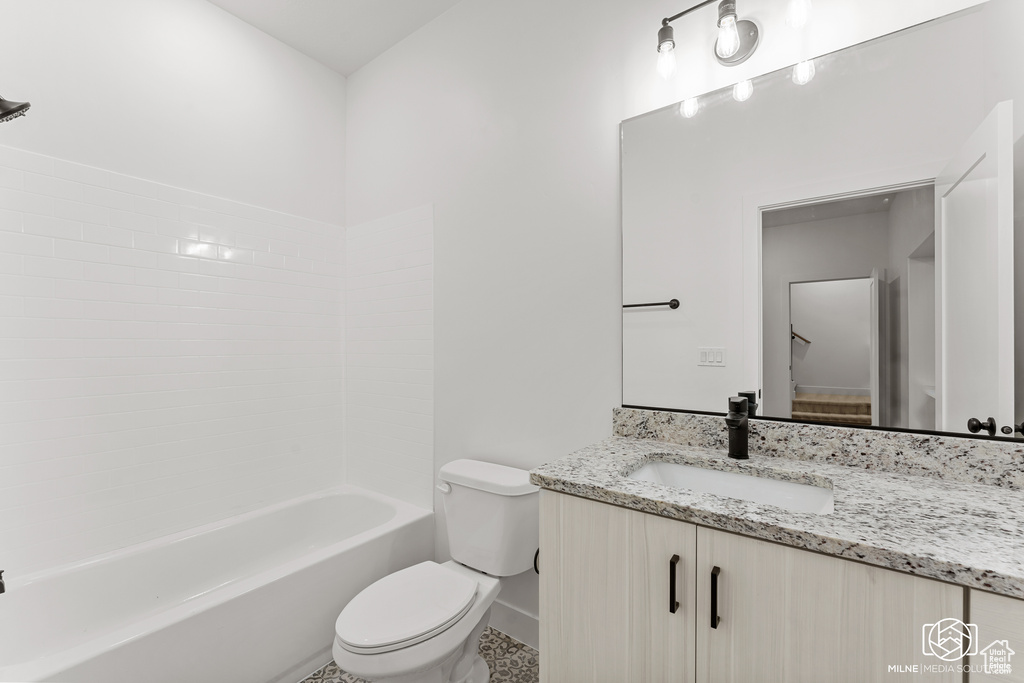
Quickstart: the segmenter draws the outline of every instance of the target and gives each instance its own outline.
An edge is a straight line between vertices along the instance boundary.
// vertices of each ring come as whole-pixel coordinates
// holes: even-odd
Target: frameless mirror
[[[1013,264],[1024,262],[1024,62],[1016,53],[1014,27],[1024,24],[1024,2],[993,0],[983,5],[816,59],[813,78],[788,68],[753,80],[753,95],[740,102],[729,87],[622,123],[623,292],[623,406],[723,412],[727,398],[745,390],[759,390],[759,415],[826,423],[1013,437],[1024,412],[1024,315],[1024,281]],[[634,306],[676,300],[679,306]]]

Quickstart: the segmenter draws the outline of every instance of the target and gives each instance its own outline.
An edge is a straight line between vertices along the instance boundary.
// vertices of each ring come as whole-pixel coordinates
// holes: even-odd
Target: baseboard
[[[536,617],[522,612],[501,602],[500,600],[496,600],[491,609],[491,615],[489,621],[491,627],[535,649],[539,648],[539,621]]]
[[[327,647],[301,663],[294,666],[270,679],[270,683],[290,683],[301,682],[311,675],[325,666],[333,660],[332,647]]]

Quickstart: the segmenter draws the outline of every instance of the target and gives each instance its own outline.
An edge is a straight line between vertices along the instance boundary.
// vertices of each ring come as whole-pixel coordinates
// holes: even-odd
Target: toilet
[[[464,458],[442,466],[439,476],[452,561],[439,564],[430,560],[395,572],[370,585],[349,602],[337,619],[332,653],[340,669],[371,682],[404,683],[488,683],[488,666],[478,654],[479,638],[487,625],[492,605],[500,590],[499,578],[533,570],[539,539],[539,488],[529,483],[529,474],[523,470]]]

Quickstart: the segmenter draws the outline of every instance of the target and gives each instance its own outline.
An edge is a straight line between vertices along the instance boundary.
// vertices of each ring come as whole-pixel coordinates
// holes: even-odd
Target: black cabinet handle
[[[669,567],[670,576],[669,585],[669,612],[675,614],[679,606],[679,603],[676,599],[677,566],[680,559],[679,555],[675,554],[670,560]]]
[[[711,611],[710,624],[711,628],[716,629],[722,620],[718,615],[718,579],[721,569],[717,566],[712,568],[711,577]]]
[[[1020,425],[1015,424],[1011,426],[1004,426],[1000,429],[1004,435],[1012,435],[1016,432],[1021,432],[1019,433],[1024,434],[1024,423],[1018,424]]]
[[[972,433],[978,433],[983,430],[987,432],[990,436],[994,436],[996,432],[996,424],[994,418],[990,417],[985,422],[981,422],[978,418],[970,418],[968,421],[968,430]]]

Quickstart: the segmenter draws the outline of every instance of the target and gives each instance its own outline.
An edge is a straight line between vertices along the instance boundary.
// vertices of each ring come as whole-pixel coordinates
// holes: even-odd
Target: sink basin
[[[796,512],[808,512],[818,514],[829,514],[834,510],[833,491],[829,488],[738,473],[721,471],[674,463],[652,461],[628,475],[629,479],[654,483],[701,493],[706,493],[770,505]]]

